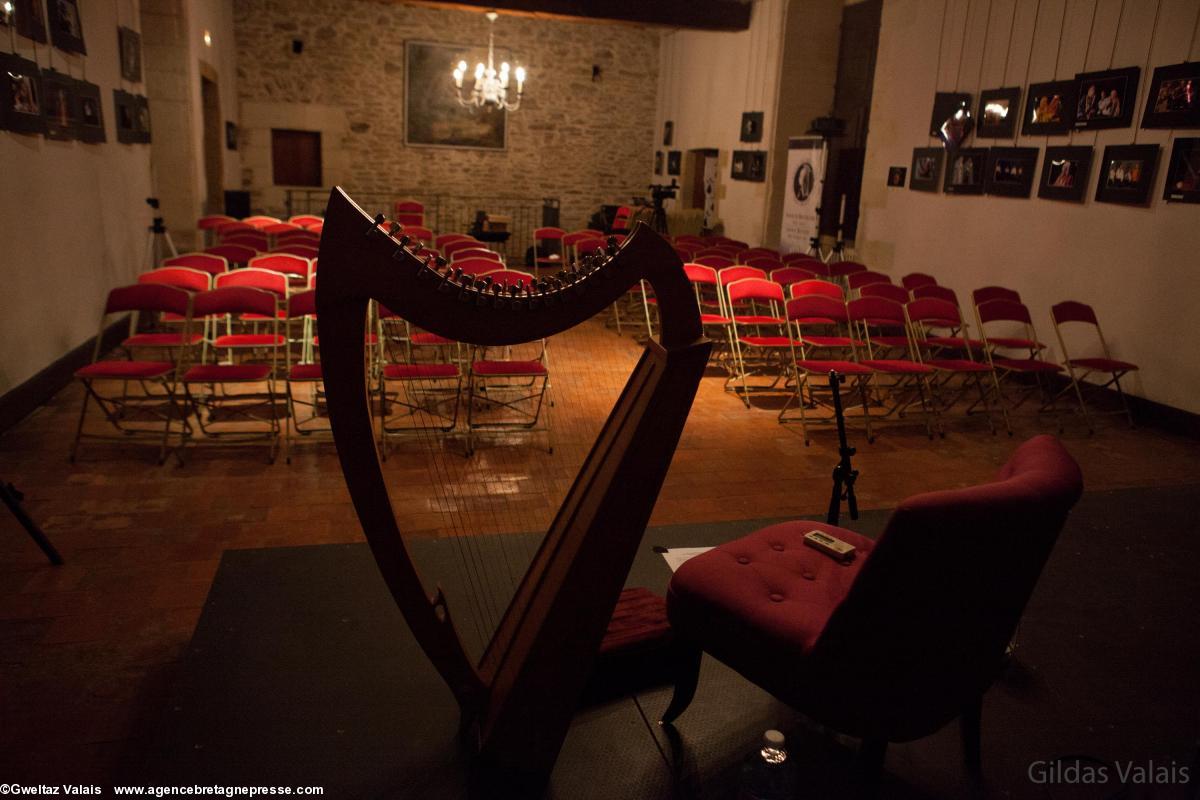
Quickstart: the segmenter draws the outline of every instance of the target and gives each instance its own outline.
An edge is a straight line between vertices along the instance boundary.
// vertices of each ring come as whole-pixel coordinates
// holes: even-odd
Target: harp
[[[538,795],[545,786],[653,508],[708,359],[711,344],[703,337],[697,305],[679,258],[666,241],[641,224],[620,247],[616,245],[522,291],[505,290],[412,255],[407,240],[382,227],[384,216],[370,217],[336,186],[329,199],[321,243],[317,306],[327,407],[344,477],[361,524],[380,571],[412,633],[460,704],[464,736],[475,750],[474,781],[501,794]],[[428,595],[394,516],[376,450],[365,378],[364,337],[369,300],[374,299],[417,326],[446,338],[473,345],[517,345],[564,331],[606,309],[641,279],[651,284],[661,312],[661,337],[648,343],[479,659],[470,657],[455,626],[450,602],[440,587]]]

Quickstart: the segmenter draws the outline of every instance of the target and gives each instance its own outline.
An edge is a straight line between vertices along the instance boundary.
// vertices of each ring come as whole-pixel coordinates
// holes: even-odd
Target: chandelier
[[[516,82],[515,96],[510,97],[510,65],[506,62],[502,62],[498,71],[494,65],[493,27],[498,14],[492,10],[486,14],[489,21],[489,30],[487,64],[477,62],[474,72],[474,84],[469,92],[464,92],[464,80],[468,66],[465,60],[459,62],[453,72],[453,77],[456,89],[456,98],[459,104],[465,107],[485,107],[492,106],[503,110],[516,111],[519,107],[527,71],[519,65],[511,73]]]

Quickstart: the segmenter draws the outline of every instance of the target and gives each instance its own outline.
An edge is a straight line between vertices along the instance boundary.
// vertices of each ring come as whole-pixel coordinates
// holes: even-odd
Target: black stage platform
[[[329,798],[461,798],[464,757],[458,748],[456,703],[416,644],[382,584],[365,544],[226,551],[157,734],[148,749],[127,754],[124,779],[142,784],[321,785]],[[1196,738],[1200,709],[1200,633],[1194,625],[1182,626],[1200,593],[1200,544],[1191,508],[1198,486],[1085,494],[1069,522],[1024,618],[1016,666],[985,698],[983,748],[988,797],[1112,798],[1119,786],[1048,790],[1029,781],[1030,762],[1083,753],[1105,760],[1185,766],[1196,776]],[[852,743],[825,735],[731,671],[706,657],[696,700],[678,722],[678,737],[667,737],[655,722],[669,699],[670,688],[649,689],[578,713],[551,781],[553,798],[733,798],[738,760],[768,726],[784,728],[801,764],[807,798],[848,797],[854,778]],[[953,724],[931,738],[890,748],[882,797],[968,797]],[[650,529],[628,582],[663,592],[670,571],[651,547],[718,544],[773,521],[759,521]],[[414,541],[420,564],[435,568],[453,557],[449,540]],[[876,536],[887,512],[869,512],[848,527]],[[1145,797],[1189,797],[1186,788],[1159,788]]]

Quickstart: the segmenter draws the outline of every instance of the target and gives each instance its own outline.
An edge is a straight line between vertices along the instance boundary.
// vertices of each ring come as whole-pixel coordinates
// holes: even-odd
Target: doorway
[[[710,230],[716,219],[715,209],[719,151],[714,148],[704,148],[689,151],[685,207],[704,210],[702,226],[704,230]]]
[[[202,63],[201,68],[201,100],[203,135],[203,149],[206,195],[203,205],[205,214],[221,213],[224,208],[222,125],[219,86],[215,69]]]

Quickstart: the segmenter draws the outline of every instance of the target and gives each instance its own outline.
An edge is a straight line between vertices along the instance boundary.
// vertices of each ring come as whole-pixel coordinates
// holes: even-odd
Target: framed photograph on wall
[[[889,167],[887,185],[894,188],[904,186],[907,172],[907,168],[903,166],[893,166]]]
[[[944,192],[948,194],[975,195],[983,194],[989,148],[961,148],[949,153],[943,185]]]
[[[98,85],[77,79],[75,87],[75,94],[78,105],[80,122],[79,127],[79,139],[86,143],[102,143],[106,141],[106,136],[102,110],[101,91]]]
[[[766,151],[734,151],[731,160],[731,179],[758,182],[765,181],[766,165]]]
[[[763,137],[763,132],[764,112],[743,112],[741,117],[740,138],[740,142],[752,143],[761,142]]]
[[[675,150],[667,152],[667,174],[670,176],[677,176],[681,174],[681,151]]]
[[[1160,146],[1156,144],[1106,146],[1099,170],[1099,177],[1095,199],[1099,202],[1139,205],[1146,204],[1153,181]]]
[[[1141,124],[1141,128],[1200,128],[1200,61],[1157,67],[1154,71]]]
[[[1200,203],[1200,138],[1185,137],[1175,139],[1169,163],[1164,190],[1164,199],[1171,202]]]
[[[1022,126],[1022,135],[1051,135],[1068,133],[1072,129],[1076,100],[1076,85],[1074,81],[1054,81],[1030,85],[1026,96]]]
[[[46,122],[43,112],[43,94],[40,70],[34,62],[9,54],[0,54],[0,125],[7,130],[24,133],[41,134],[46,133]]]
[[[76,80],[64,74],[51,70],[42,72],[42,83],[44,100],[43,109],[47,128],[46,132],[47,138],[55,140],[71,140],[79,138],[80,118],[76,93]]]
[[[1039,181],[1038,198],[1076,202],[1082,202],[1087,188],[1094,148],[1090,146],[1047,146]]]
[[[86,47],[84,42],[82,24],[77,0],[48,0],[50,32],[53,45],[58,48],[67,52],[86,54]],[[41,0],[34,0],[39,4]]]
[[[135,124],[136,141],[140,143],[151,143],[151,118],[149,109],[148,100],[145,96],[137,95],[134,98]]]
[[[48,43],[46,19],[44,14],[42,0],[13,0],[13,12],[15,26],[18,34],[40,43]]]
[[[507,146],[507,112],[494,107],[471,109],[460,106],[452,91],[453,84],[447,76],[450,66],[461,60],[472,62],[471,47],[413,41],[406,41],[405,46],[406,61],[405,80],[405,145],[413,146],[452,147],[469,149],[504,150]],[[512,60],[505,50],[497,50],[495,59],[503,61]]]
[[[940,137],[940,131],[943,124],[961,109],[971,110],[971,95],[967,93],[955,93],[937,92],[935,95],[930,124],[930,135]]]
[[[227,150],[236,151],[238,148],[238,129],[237,124],[231,121],[225,121],[225,145]]]
[[[664,160],[663,151],[660,150],[655,152],[654,163],[654,175],[663,175]]]
[[[911,167],[911,178],[909,184],[910,190],[937,192],[940,184],[941,172],[945,151],[942,147],[914,148]]]
[[[980,96],[976,132],[976,136],[988,138],[1008,138],[1014,134],[1017,119],[1020,114],[1021,87],[1011,87],[981,91]]]
[[[984,193],[991,195],[1026,198],[1030,196],[1039,152],[1039,148],[1015,147],[993,147],[988,150],[984,183]]]
[[[1105,129],[1131,126],[1134,111],[1137,101],[1137,90],[1140,72],[1140,67],[1130,67],[1122,69],[1076,74],[1075,129]]]
[[[662,143],[664,147],[670,147],[673,143],[673,121],[668,120],[664,122],[663,141]]]
[[[118,142],[128,144],[141,142],[137,129],[137,96],[119,89],[113,89],[114,115],[116,127],[116,137]]]
[[[122,79],[132,82],[142,82],[142,62],[140,33],[126,27],[118,27],[118,39]]]

